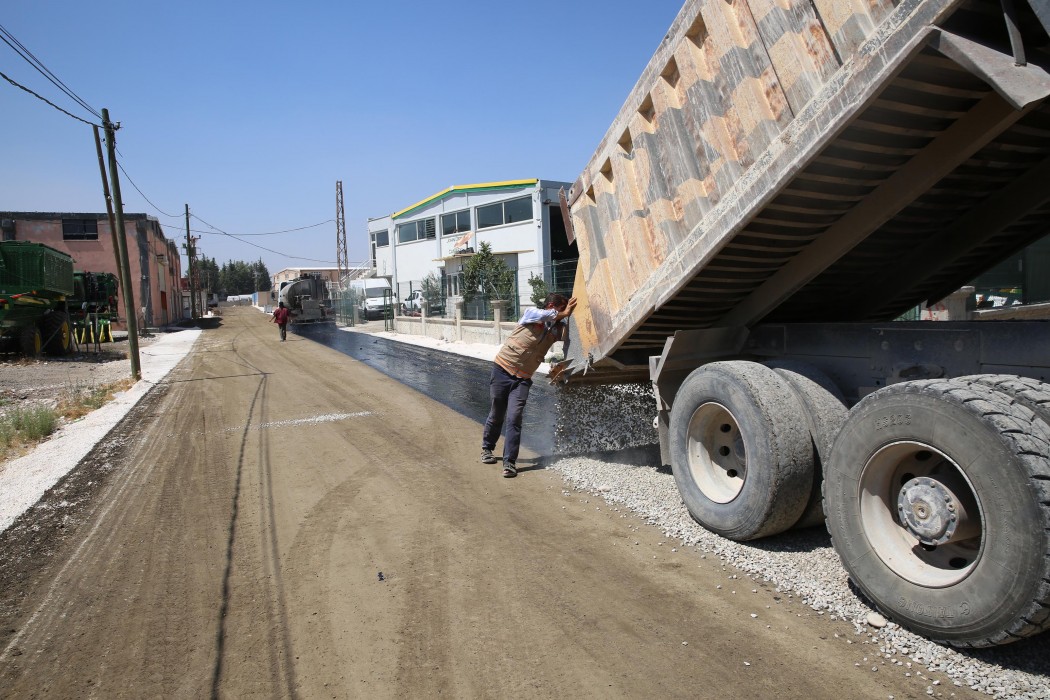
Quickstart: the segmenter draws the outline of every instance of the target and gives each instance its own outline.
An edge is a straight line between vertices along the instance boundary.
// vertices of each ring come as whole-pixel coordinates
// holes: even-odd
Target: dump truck
[[[1050,323],[1042,320],[917,322],[897,320],[908,310],[945,297],[997,262],[1050,232],[1050,5],[1041,0],[687,0],[562,205],[580,255],[573,294],[578,300],[561,378],[570,383],[652,382],[661,459],[670,466],[686,509],[699,524],[730,539],[749,540],[823,522],[847,572],[865,598],[892,619],[933,640],[961,647],[994,646],[1038,634],[1050,625]]]
[[[291,311],[290,324],[302,324],[335,323],[330,293],[325,278],[318,273],[307,273],[290,281],[282,282],[277,292],[277,300],[284,303]]]
[[[38,357],[43,349],[53,355],[65,355],[71,351],[71,335],[68,299],[74,292],[73,259],[67,254],[42,244],[17,241],[0,241],[0,343],[6,351],[19,351],[27,357]]]

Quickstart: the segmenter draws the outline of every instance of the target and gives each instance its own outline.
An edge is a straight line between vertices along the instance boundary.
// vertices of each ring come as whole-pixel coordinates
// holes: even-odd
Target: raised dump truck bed
[[[648,374],[648,357],[661,352],[667,337],[680,330],[753,325],[759,322],[887,321],[919,303],[944,297],[1002,258],[1047,233],[1050,220],[1050,111],[1047,66],[1047,4],[1015,0],[1017,21],[1028,66],[1018,66],[1001,3],[983,0],[838,1],[688,0],[568,197],[580,259],[575,289],[578,338],[569,352],[575,368]]]
[[[901,323],[892,319],[923,301],[937,301],[1010,254],[1050,231],[1050,5],[1043,0],[688,0],[565,202],[581,258],[573,291],[578,300],[562,379],[600,384],[648,379],[654,386],[661,453],[694,520],[728,538],[746,540],[825,521],[845,568],[864,595],[892,618],[926,636],[960,646],[989,646],[1032,636],[1050,627],[1050,338],[1048,321]]]

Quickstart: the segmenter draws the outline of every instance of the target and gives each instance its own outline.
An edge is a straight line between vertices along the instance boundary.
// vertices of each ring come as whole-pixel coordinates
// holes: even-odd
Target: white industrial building
[[[376,275],[389,277],[399,301],[412,289],[418,289],[430,273],[440,281],[444,294],[453,300],[460,295],[461,266],[484,242],[517,273],[520,307],[530,305],[531,287],[527,280],[533,275],[543,277],[551,291],[567,291],[571,289],[578,254],[575,245],[569,244],[560,208],[559,189],[568,190],[572,183],[534,179],[527,179],[452,186],[392,214],[368,219],[370,247]]]

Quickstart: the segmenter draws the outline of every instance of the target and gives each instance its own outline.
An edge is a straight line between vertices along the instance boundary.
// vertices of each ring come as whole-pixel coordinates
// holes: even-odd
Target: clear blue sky
[[[192,219],[202,254],[219,261],[262,259],[272,273],[289,266],[335,265],[335,182],[342,182],[350,263],[367,259],[366,219],[389,214],[451,185],[524,178],[573,181],[579,175],[682,5],[676,0],[641,3],[625,0],[537,0],[527,3],[457,0],[439,3],[390,0],[375,2],[184,0],[160,3],[120,0],[97,4],[67,0],[6,0],[0,24],[84,102],[122,125],[116,137],[122,166],[121,185],[126,212],[156,215],[169,238],[185,239],[184,205],[210,225],[248,241],[233,240]],[[4,137],[0,185],[0,211],[105,212],[92,130],[0,78],[0,116]],[[79,117],[96,123],[98,119],[55,87],[5,43],[0,43],[0,71]],[[298,232],[247,236],[321,224]]]

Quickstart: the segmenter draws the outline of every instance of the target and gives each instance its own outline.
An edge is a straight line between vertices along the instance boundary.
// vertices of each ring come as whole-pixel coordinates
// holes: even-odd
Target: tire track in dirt
[[[211,685],[211,697],[221,696],[227,668],[227,642],[232,632],[230,628],[231,602],[235,595],[234,571],[238,557],[238,534],[244,527],[257,530],[262,575],[253,578],[263,589],[258,595],[245,596],[246,600],[265,603],[266,609],[264,617],[270,621],[259,625],[272,640],[265,645],[273,686],[281,688],[281,696],[292,698],[297,697],[294,661],[285,600],[286,596],[279,555],[279,545],[273,502],[272,473],[268,432],[255,430],[256,425],[268,423],[269,374],[250,360],[242,346],[250,349],[258,344],[257,333],[251,333],[249,328],[242,328],[223,349],[213,348],[211,352],[232,354],[236,365],[251,370],[259,377],[246,412],[235,457],[234,482],[231,502],[225,567],[222,579],[215,662]],[[251,466],[249,457],[250,441],[253,437],[257,439],[254,476],[257,481],[257,522],[253,528],[241,519],[249,514],[241,501],[246,495],[246,472]],[[219,416],[227,415],[227,409],[219,412]],[[219,361],[230,361],[220,356]]]

